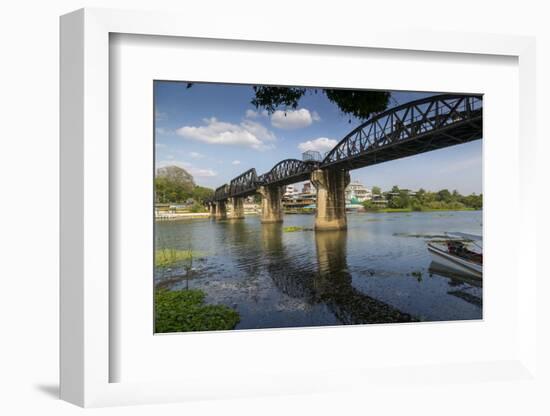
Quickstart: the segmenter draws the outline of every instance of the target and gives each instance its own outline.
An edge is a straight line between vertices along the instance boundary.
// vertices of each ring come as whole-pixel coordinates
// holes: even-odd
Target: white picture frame
[[[84,407],[191,400],[196,398],[253,396],[265,394],[300,393],[331,391],[350,387],[392,383],[397,379],[406,384],[456,381],[478,383],[487,380],[537,381],[536,292],[537,275],[535,252],[523,243],[535,240],[536,217],[522,214],[518,228],[518,265],[523,273],[516,297],[518,328],[516,353],[498,361],[427,364],[419,362],[411,378],[411,368],[369,367],[369,373],[360,368],[330,368],[334,381],[320,383],[315,373],[291,374],[287,372],[266,374],[265,379],[237,380],[228,388],[221,388],[228,379],[215,383],[195,375],[188,380],[168,381],[112,382],[111,365],[120,358],[110,347],[110,312],[116,307],[110,294],[113,290],[109,278],[114,263],[110,255],[110,229],[113,219],[110,212],[110,172],[114,170],[109,149],[110,125],[109,117],[110,83],[109,67],[110,34],[120,34],[211,39],[246,42],[277,42],[283,50],[286,44],[321,45],[343,48],[416,51],[453,54],[508,56],[518,60],[519,103],[518,107],[519,139],[519,212],[526,213],[535,191],[530,180],[535,168],[535,154],[531,144],[536,140],[535,123],[535,40],[527,37],[465,33],[439,33],[390,27],[343,31],[330,36],[320,28],[303,33],[292,28],[282,32],[268,25],[243,31],[246,35],[236,34],[230,23],[208,27],[199,19],[185,19],[178,14],[96,9],[83,9],[61,17],[61,358],[61,398]],[[313,331],[293,330],[303,339],[316,336]],[[348,384],[337,381],[345,378],[354,381]]]

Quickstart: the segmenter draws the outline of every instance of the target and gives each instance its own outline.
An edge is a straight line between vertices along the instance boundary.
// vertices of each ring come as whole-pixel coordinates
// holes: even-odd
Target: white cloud
[[[170,135],[174,133],[171,130],[160,127],[156,127],[155,130],[156,134],[163,135]]]
[[[239,124],[219,121],[214,117],[202,120],[206,124],[202,126],[183,126],[175,131],[178,135],[187,139],[195,140],[211,144],[219,144],[241,146],[249,147],[258,150],[265,150],[274,147],[269,143],[276,139],[275,135],[261,124],[251,120],[244,120]]]
[[[329,151],[333,149],[337,145],[338,141],[337,140],[321,137],[316,139],[303,142],[298,145],[298,148],[303,152],[310,150],[317,151],[324,153]]]
[[[248,109],[247,111],[246,109],[245,116],[246,118],[255,119],[261,116],[264,117],[268,117],[269,115],[270,114],[266,111],[268,110],[257,111],[253,111],[255,110]]]
[[[271,124],[275,127],[283,129],[295,129],[307,127],[313,123],[313,121],[320,121],[319,115],[315,112],[311,113],[308,109],[303,108],[298,110],[289,110],[285,111],[279,110],[275,111],[271,116]]]
[[[167,114],[163,112],[161,112],[157,110],[155,110],[155,119],[158,121],[166,120],[167,118]]]
[[[218,175],[216,171],[209,169],[200,168],[188,162],[184,162],[173,160],[163,160],[157,162],[156,165],[157,168],[168,166],[176,166],[180,167],[184,169],[194,177],[202,177],[200,178],[209,177],[214,177]]]
[[[238,160],[233,160],[231,163],[234,165],[239,165],[241,162]]]
[[[190,156],[195,159],[199,159],[204,157],[204,155],[200,153],[196,152],[190,152]]]

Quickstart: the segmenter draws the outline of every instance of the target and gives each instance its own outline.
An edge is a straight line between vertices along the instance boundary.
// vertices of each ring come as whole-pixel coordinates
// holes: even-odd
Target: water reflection
[[[443,276],[450,279],[449,286],[456,287],[456,289],[450,290],[447,293],[463,300],[475,306],[482,307],[482,298],[476,294],[471,293],[468,291],[471,287],[482,288],[482,280],[459,274],[456,273],[436,263],[432,262],[429,268],[429,272],[433,275]]]
[[[342,324],[348,324],[385,323],[390,322],[409,322],[415,320],[411,315],[403,313],[387,304],[366,295],[352,286],[352,276],[348,269],[347,260],[347,231],[328,231],[312,233],[315,242],[317,267],[303,267],[302,263],[296,262],[296,257],[287,255],[283,242],[283,227],[279,224],[265,224],[262,230],[263,249],[270,253],[270,260],[267,266],[270,275],[276,287],[288,296],[305,300],[310,305],[320,303],[325,304]]]
[[[479,234],[481,212],[458,212],[442,218],[435,213],[414,213],[409,216],[397,216],[393,214],[376,214],[350,215],[348,231],[311,232],[314,218],[310,215],[286,216],[284,226],[302,227],[302,231],[284,232],[282,223],[261,224],[256,216],[237,221],[198,221],[164,222],[156,224],[157,247],[184,250],[191,248],[201,256],[193,263],[194,271],[189,277],[181,266],[166,270],[155,270],[155,283],[170,289],[199,289],[206,292],[206,303],[224,304],[237,309],[242,319],[236,329],[288,327],[430,320],[481,319],[482,292],[479,281],[465,281],[436,268],[430,268],[431,259],[426,247],[425,235],[438,235],[449,229]]]

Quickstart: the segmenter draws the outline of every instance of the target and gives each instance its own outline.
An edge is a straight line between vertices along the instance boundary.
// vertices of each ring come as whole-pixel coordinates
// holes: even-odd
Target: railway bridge
[[[253,167],[216,189],[213,197],[207,201],[212,216],[219,219],[228,219],[227,204],[233,204],[230,218],[237,219],[244,218],[243,201],[248,195],[261,194],[261,223],[281,222],[283,218],[282,201],[284,185],[310,180],[316,189],[317,201],[315,230],[332,230],[345,229],[347,225],[345,207],[345,189],[349,183],[351,170],[476,140],[482,139],[482,97],[478,95],[442,94],[413,101],[391,108],[365,121],[340,140],[338,144],[321,159],[287,159],[277,163],[269,172],[259,175]]]

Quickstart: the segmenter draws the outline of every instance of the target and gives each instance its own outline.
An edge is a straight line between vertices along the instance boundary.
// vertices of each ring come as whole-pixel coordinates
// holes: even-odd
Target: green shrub
[[[194,202],[190,209],[191,214],[192,213],[196,213],[207,212],[207,211],[206,207],[202,204],[198,202]]]
[[[229,330],[234,328],[240,320],[238,312],[229,307],[222,305],[204,305],[205,293],[199,290],[187,290],[171,291],[164,289],[157,289],[155,292],[155,332],[159,333],[176,332],[202,331],[219,330]]]

